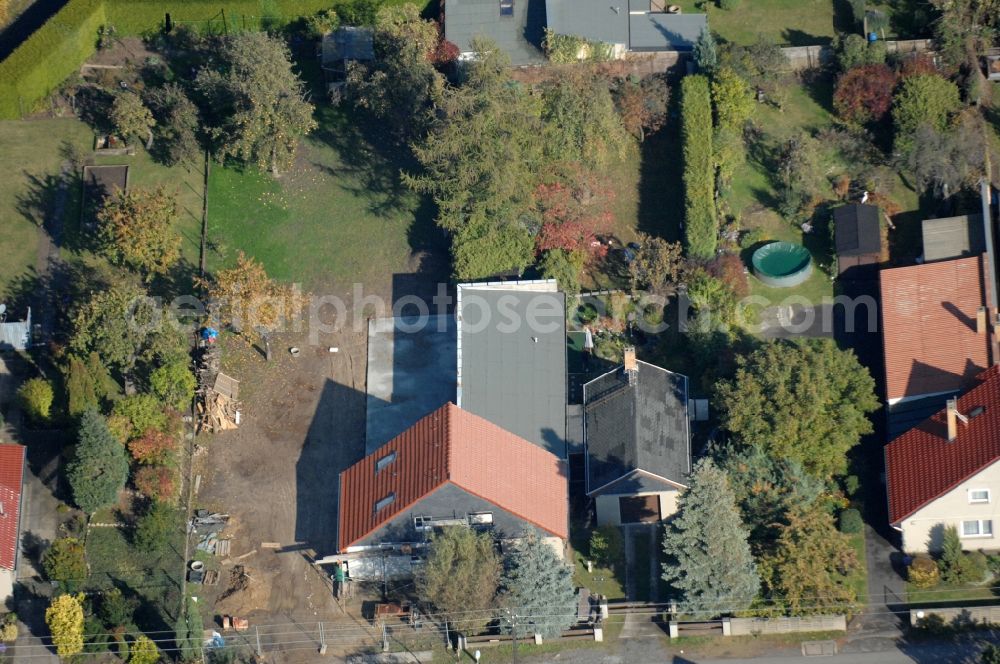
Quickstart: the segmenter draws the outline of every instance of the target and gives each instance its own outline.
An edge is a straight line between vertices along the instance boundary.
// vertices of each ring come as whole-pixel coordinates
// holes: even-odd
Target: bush
[[[49,546],[42,558],[42,566],[46,575],[50,580],[60,582],[67,591],[71,592],[88,577],[88,573],[83,542],[77,538],[69,537],[64,537],[56,540]]]
[[[682,82],[681,120],[682,126],[684,170],[686,247],[689,257],[707,259],[715,255],[718,238],[717,222],[715,218],[712,109],[709,81],[704,75],[686,76]]]
[[[169,544],[171,536],[175,532],[180,534],[180,525],[177,512],[167,504],[160,502],[153,502],[145,514],[138,519],[133,537],[133,541],[137,548],[146,553],[152,555],[163,552]]]
[[[161,464],[169,461],[178,448],[179,440],[172,434],[150,429],[144,435],[129,442],[127,446],[134,460],[141,464],[149,465],[156,464]]]
[[[968,582],[973,583],[980,583],[986,581],[990,573],[988,559],[986,555],[981,551],[974,551],[966,554],[965,568],[965,574]]]
[[[849,508],[842,511],[839,516],[839,529],[842,533],[849,534],[857,534],[863,531],[863,521],[858,509]]]
[[[842,71],[847,71],[855,67],[873,64],[881,64],[885,62],[886,56],[885,44],[880,41],[870,44],[865,38],[857,34],[849,34],[840,39],[837,46],[837,61]]]
[[[961,105],[959,90],[954,83],[935,74],[917,74],[904,79],[894,98],[892,113],[896,131],[896,149],[905,147],[912,139],[912,135],[923,123],[938,131],[944,131],[952,114],[958,111]]]
[[[22,408],[32,421],[38,423],[44,423],[49,419],[54,398],[54,392],[50,383],[42,378],[33,378],[24,382],[19,389],[17,394]]]
[[[862,123],[881,120],[888,112],[892,103],[892,93],[895,86],[896,75],[886,64],[873,64],[853,68],[840,76],[837,81],[834,93],[834,107],[841,118],[849,122]]]
[[[761,228],[752,228],[742,231],[740,234],[738,243],[741,249],[748,249],[756,245],[769,239],[766,233]]]
[[[915,557],[911,563],[907,571],[908,581],[915,587],[921,589],[926,589],[936,587],[940,580],[940,573],[937,565],[930,557],[923,555]]]
[[[196,380],[186,361],[175,361],[155,369],[150,376],[150,386],[154,394],[167,405],[179,411],[189,408],[196,388]]]
[[[167,415],[164,411],[163,405],[155,396],[148,394],[138,394],[123,398],[116,402],[112,410],[112,414],[108,422],[109,427],[119,440],[124,443],[152,430],[161,431],[166,428],[168,421]]]
[[[589,553],[592,560],[604,567],[612,567],[624,563],[624,542],[620,529],[614,526],[601,526],[592,531],[589,546]]]
[[[137,490],[142,494],[153,500],[160,502],[170,502],[176,497],[177,489],[177,473],[171,468],[167,466],[156,466],[146,465],[137,470],[133,480]]]
[[[844,492],[849,497],[853,497],[857,492],[860,487],[860,481],[857,475],[847,475],[842,480]]]

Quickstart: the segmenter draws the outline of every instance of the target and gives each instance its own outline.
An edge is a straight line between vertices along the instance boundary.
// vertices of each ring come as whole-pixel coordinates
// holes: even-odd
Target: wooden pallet
[[[209,570],[205,572],[203,580],[203,585],[217,585],[219,581],[219,572],[215,570]]]

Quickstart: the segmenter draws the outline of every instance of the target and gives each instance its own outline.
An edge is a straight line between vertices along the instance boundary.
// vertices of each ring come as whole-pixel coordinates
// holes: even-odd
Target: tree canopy
[[[146,353],[155,353],[160,342],[167,341],[177,331],[163,329],[167,326],[160,318],[160,312],[145,291],[127,282],[119,282],[108,289],[94,292],[89,299],[77,308],[73,317],[73,333],[69,345],[71,350],[83,357],[96,352],[104,365],[122,373],[128,373]]]
[[[702,459],[695,468],[686,491],[680,495],[677,517],[666,526],[663,545],[667,560],[663,565],[663,577],[672,587],[677,597],[679,612],[704,619],[749,607],[759,591],[760,581],[748,542],[749,534],[741,519],[727,475],[709,459]]]
[[[73,537],[61,537],[52,542],[42,558],[42,566],[46,575],[50,580],[60,582],[65,590],[72,591],[87,578],[88,572],[83,541]]]
[[[846,121],[861,124],[882,120],[889,111],[893,99],[892,95],[896,82],[896,75],[886,64],[878,63],[853,68],[838,77],[835,88],[833,102],[838,115]]]
[[[144,96],[156,122],[154,129],[158,148],[154,153],[168,165],[175,165],[184,161],[194,161],[202,151],[197,136],[199,128],[199,119],[197,107],[188,97],[181,86],[175,83],[168,83],[147,90]]]
[[[142,99],[133,92],[125,91],[117,94],[114,98],[111,110],[111,120],[116,130],[126,140],[132,137],[142,137],[146,139],[146,150],[151,149],[153,138],[152,129],[156,123],[151,112],[143,103]]]
[[[124,446],[111,433],[103,417],[94,410],[87,410],[81,417],[74,456],[67,466],[67,476],[75,502],[81,509],[90,514],[115,502],[128,477],[129,468]]]
[[[173,228],[177,217],[177,206],[175,198],[162,187],[152,190],[133,187],[125,191],[119,190],[107,198],[98,213],[99,237],[104,252],[112,263],[126,266],[139,272],[148,280],[154,275],[165,274],[180,258],[181,237]]]
[[[427,560],[416,576],[416,586],[420,597],[432,604],[438,612],[455,615],[446,617],[460,629],[472,631],[480,629],[493,618],[492,611],[496,606],[502,567],[491,536],[486,533],[478,533],[472,529],[455,527],[445,529],[432,537]]]
[[[507,610],[502,615],[502,625],[508,633],[513,632],[520,636],[538,633],[547,638],[557,637],[575,622],[577,606],[574,582],[572,576],[572,568],[557,556],[551,545],[532,531],[524,535],[507,556],[506,567],[502,579],[503,596],[502,603]]]
[[[743,444],[759,446],[773,456],[799,461],[808,472],[820,478],[846,472],[847,452],[874,428],[867,416],[878,408],[874,380],[851,351],[840,350],[829,338],[769,342],[738,361],[739,366],[734,380],[721,382],[716,389],[723,424]]]
[[[936,74],[916,74],[903,79],[894,97],[892,113],[896,132],[896,148],[905,148],[918,128],[925,124],[938,131],[942,131],[946,128],[951,117],[961,106],[958,87],[950,81]]]
[[[62,594],[52,600],[45,613],[45,620],[50,632],[58,656],[65,659],[81,653],[83,649],[84,628],[83,595],[76,595]]]
[[[219,270],[211,280],[203,280],[199,282],[208,288],[210,298],[221,305],[218,313],[222,322],[231,326],[238,331],[248,332],[254,330],[272,331],[283,322],[292,320],[301,313],[302,295],[297,290],[280,284],[269,277],[262,263],[240,251],[235,266]]]
[[[219,157],[230,157],[276,171],[290,165],[300,138],[315,128],[312,105],[305,101],[305,86],[292,69],[290,52],[282,40],[260,32],[243,32],[225,39],[219,52],[217,66],[203,68],[197,75],[195,85],[205,99],[213,120],[209,133],[216,143],[216,152]]]

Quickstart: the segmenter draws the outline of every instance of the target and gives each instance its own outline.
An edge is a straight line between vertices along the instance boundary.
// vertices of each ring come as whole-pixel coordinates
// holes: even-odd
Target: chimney
[[[629,384],[633,384],[638,370],[635,348],[631,346],[627,346],[624,350],[623,368]]]
[[[957,408],[957,399],[952,398],[947,400],[946,404],[947,418],[947,438],[949,442],[954,441],[957,436],[958,416],[959,416]]]
[[[976,331],[978,335],[986,335],[987,331],[987,308],[984,306],[980,306],[977,311],[976,322]]]

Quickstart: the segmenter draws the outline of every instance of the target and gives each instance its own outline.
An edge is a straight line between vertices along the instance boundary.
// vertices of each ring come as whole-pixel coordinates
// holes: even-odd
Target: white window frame
[[[970,504],[987,504],[991,502],[991,493],[990,489],[982,488],[984,489],[970,489],[968,496]],[[986,496],[984,499],[979,499],[972,497],[977,493],[982,493],[985,492]]]
[[[961,525],[960,534],[962,538],[992,538],[993,536],[992,519],[973,519],[971,520],[962,520]],[[968,523],[973,523],[977,524],[977,533],[973,534],[967,534],[965,530],[965,525]],[[984,525],[989,523],[989,532],[984,532]]]

